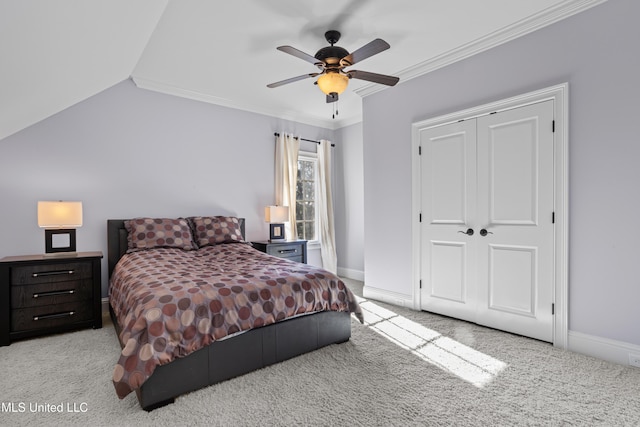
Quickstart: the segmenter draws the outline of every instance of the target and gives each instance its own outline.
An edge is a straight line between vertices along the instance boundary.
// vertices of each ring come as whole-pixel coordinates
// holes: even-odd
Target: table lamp
[[[270,223],[270,240],[280,240],[285,239],[284,222],[289,222],[289,206],[266,206],[265,209],[265,222]]]
[[[72,255],[76,253],[76,228],[81,227],[83,222],[82,207],[82,202],[62,201],[38,201],[38,226],[45,229],[45,255]]]

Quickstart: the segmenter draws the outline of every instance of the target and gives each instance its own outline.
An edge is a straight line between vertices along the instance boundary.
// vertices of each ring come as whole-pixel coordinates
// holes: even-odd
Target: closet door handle
[[[481,229],[480,231],[480,235],[484,237],[488,234],[495,234],[492,232],[490,232],[485,229]]]
[[[471,228],[469,228],[465,231],[458,231],[458,233],[460,233],[465,234],[469,236],[473,236],[474,232],[475,231]]]

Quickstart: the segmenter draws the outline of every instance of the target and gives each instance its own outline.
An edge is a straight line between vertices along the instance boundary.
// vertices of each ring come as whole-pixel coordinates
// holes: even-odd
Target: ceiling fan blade
[[[390,48],[390,46],[387,42],[383,40],[378,38],[365,45],[348,55],[343,58],[341,62],[344,61],[348,62],[351,66],[355,64],[374,55]]]
[[[289,54],[309,62],[315,65],[322,62],[314,57],[293,47],[289,46],[280,46],[276,49]]]
[[[311,74],[306,74],[287,79],[277,82],[266,85],[270,88],[274,88],[291,83],[308,78],[315,77],[319,75],[321,73],[309,73]]]
[[[369,81],[372,82],[382,84],[389,86],[393,86],[398,83],[399,79],[398,77],[368,72],[364,71],[352,70],[346,73],[352,78]]]

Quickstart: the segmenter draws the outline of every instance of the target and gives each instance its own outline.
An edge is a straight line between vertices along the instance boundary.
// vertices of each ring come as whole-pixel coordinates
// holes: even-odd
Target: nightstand
[[[41,255],[11,256],[0,259],[0,346],[8,345],[14,341],[25,338],[91,327],[102,328],[101,297],[101,260],[104,255],[100,252],[79,252],[73,256],[49,256]]]
[[[273,256],[284,258],[302,263],[307,263],[307,240],[284,240],[282,241],[259,241],[251,242],[254,248]]]

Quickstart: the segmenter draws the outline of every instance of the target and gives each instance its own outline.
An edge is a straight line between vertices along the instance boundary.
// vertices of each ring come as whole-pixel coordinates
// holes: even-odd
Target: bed
[[[165,247],[164,237],[155,248],[141,232],[142,246],[136,246],[135,221],[147,221],[140,226],[154,227],[149,221],[170,221],[166,219],[137,218],[133,221],[121,219],[108,220],[108,259],[110,312],[122,348],[119,361],[114,370],[114,384],[118,397],[122,398],[134,390],[142,408],[149,411],[173,402],[177,396],[265,367],[328,345],[348,341],[351,334],[351,312],[362,321],[362,314],[354,296],[337,276],[318,268],[271,256],[256,250],[244,241],[244,219],[229,217],[192,217],[172,226],[177,230],[187,220],[193,239],[192,244],[184,231],[184,239],[176,238],[171,247]],[[220,223],[231,228],[223,243],[202,244],[221,237],[212,232],[212,220],[218,228]]]

